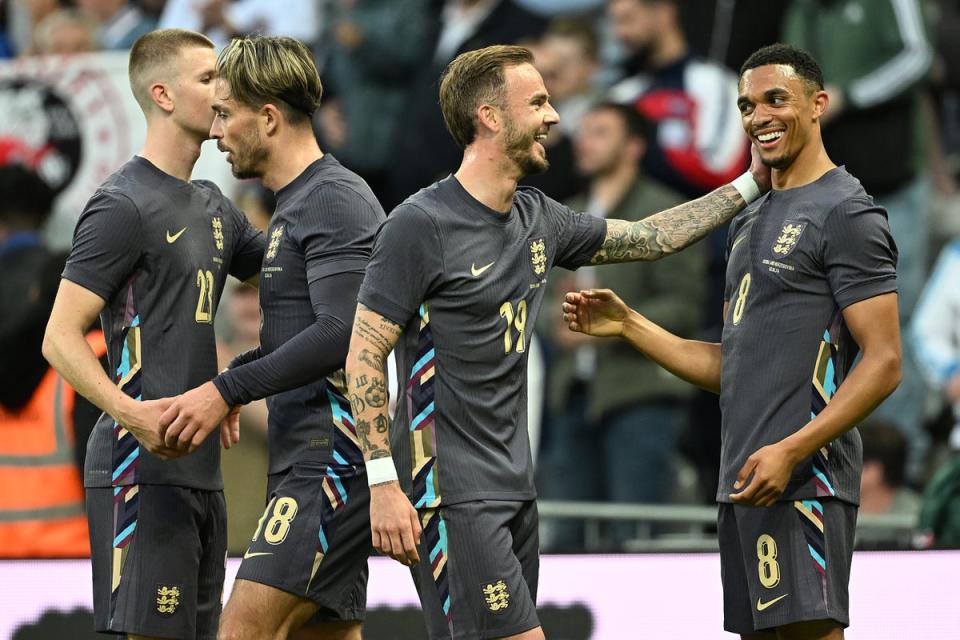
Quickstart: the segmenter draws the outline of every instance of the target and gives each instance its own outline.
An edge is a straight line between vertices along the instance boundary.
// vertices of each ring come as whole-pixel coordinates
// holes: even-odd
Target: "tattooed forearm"
[[[737,190],[729,184],[721,187],[704,196],[639,221],[608,220],[606,237],[601,247],[593,257],[590,264],[602,264],[635,261],[651,261],[681,250],[706,236],[709,232],[728,221],[744,208],[745,202]]]
[[[385,365],[387,356],[401,334],[401,327],[360,304],[355,319],[346,369],[349,398],[353,412],[357,437],[365,459],[369,460],[390,456],[387,379]]]

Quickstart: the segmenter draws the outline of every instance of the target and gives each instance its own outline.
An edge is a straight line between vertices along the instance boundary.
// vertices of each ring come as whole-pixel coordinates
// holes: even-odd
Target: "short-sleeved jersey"
[[[499,213],[479,203],[451,176],[415,194],[394,210],[380,230],[359,297],[362,304],[405,329],[395,348],[401,385],[401,391],[391,431],[391,443],[401,482],[417,508],[475,500],[529,500],[535,497],[526,420],[526,369],[527,349],[543,297],[549,269],[555,265],[574,269],[590,260],[605,239],[606,221],[574,212],[532,188],[518,187],[510,213]]]
[[[721,398],[722,424],[721,465],[717,501],[728,502],[738,472],[748,457],[759,448],[779,441],[802,428],[824,408],[849,371],[859,350],[845,324],[842,311],[852,304],[896,290],[896,247],[887,223],[886,214],[844,168],[835,168],[813,183],[796,188],[769,192],[734,221],[729,234],[725,297],[727,308],[722,338]],[[855,427],[795,467],[782,501],[832,496],[854,503],[859,502],[859,480],[862,467],[862,441]]]
[[[109,374],[123,391],[139,401],[178,395],[213,378],[218,371],[213,319],[228,272],[242,280],[256,274],[264,248],[264,237],[212,183],[201,181],[185,182],[166,174],[142,157],[135,157],[107,179],[88,202],[78,222],[63,277],[95,293],[106,302],[100,318],[108,345]],[[165,462],[140,447],[134,437],[104,413],[90,435],[85,466],[85,484],[89,487],[107,487],[141,483],[173,485],[210,490],[223,488],[219,468],[220,445],[217,437],[209,438],[194,454]]]
[[[260,335],[262,356],[268,355],[316,321],[315,304],[322,305],[323,301],[311,302],[310,284],[320,278],[341,273],[363,273],[369,259],[377,230],[385,218],[382,208],[367,184],[358,176],[344,167],[329,153],[312,164],[292,182],[277,193],[277,206],[267,234],[268,244],[261,267],[260,296],[262,323]],[[326,378],[268,397],[269,473],[280,473],[298,462],[364,464],[352,424],[349,402],[344,397],[344,377],[341,369]]]

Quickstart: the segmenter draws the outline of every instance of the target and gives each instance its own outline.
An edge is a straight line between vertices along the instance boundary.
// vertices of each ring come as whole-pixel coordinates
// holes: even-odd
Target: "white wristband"
[[[372,486],[398,480],[397,472],[391,455],[385,457],[379,458],[367,461],[365,465],[368,478],[368,486]]]
[[[740,194],[748,205],[761,196],[760,191],[751,173],[747,171],[730,183]]]

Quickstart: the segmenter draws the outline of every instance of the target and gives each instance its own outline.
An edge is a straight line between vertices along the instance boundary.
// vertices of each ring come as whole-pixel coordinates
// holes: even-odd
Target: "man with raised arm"
[[[738,103],[743,125],[772,174],[773,189],[734,222],[729,235],[723,334],[719,344],[680,339],[628,308],[609,290],[568,293],[562,311],[571,329],[599,336],[621,336],[674,375],[721,395],[722,449],[718,495],[725,629],[747,640],[839,640],[849,622],[848,591],[862,464],[862,442],[855,426],[895,389],[900,379],[901,348],[897,309],[896,250],[884,212],[844,168],[835,166],[827,155],[820,136],[820,120],[830,104],[818,63],[807,53],[785,45],[774,45],[756,51],[741,68]],[[859,350],[863,359],[850,370]]]
[[[559,119],[527,49],[512,46],[494,46],[462,54],[448,66],[441,83],[440,100],[447,127],[465,153],[457,173],[415,194],[394,210],[380,231],[361,291],[347,363],[348,385],[371,486],[371,523],[374,548],[415,567],[414,575],[431,638],[544,638],[535,610],[538,573],[537,511],[526,423],[526,349],[551,268],[656,259],[686,247],[735,215],[760,189],[749,173],[699,199],[633,223],[575,213],[535,189],[516,186],[522,177],[548,168],[542,140]],[[385,357],[396,344],[402,391],[391,430],[383,397]],[[765,170],[757,165],[760,182],[769,181]]]

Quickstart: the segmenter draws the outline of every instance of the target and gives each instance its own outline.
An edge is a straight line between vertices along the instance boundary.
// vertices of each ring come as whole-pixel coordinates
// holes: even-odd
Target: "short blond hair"
[[[130,51],[128,71],[131,89],[135,98],[146,114],[152,108],[152,101],[149,92],[149,86],[161,75],[170,73],[172,64],[183,49],[194,47],[215,49],[213,42],[203,34],[183,29],[160,29],[145,34],[137,39]]]
[[[505,95],[505,68],[532,63],[534,58],[530,50],[524,47],[509,45],[495,45],[461,54],[448,65],[442,76],[439,95],[442,114],[447,128],[459,146],[464,148],[473,142],[477,134],[476,110],[483,104],[494,104],[502,106]]]
[[[290,37],[249,36],[234,39],[221,51],[217,63],[218,78],[225,81],[229,86],[231,98],[252,109],[258,109],[267,103],[274,104],[292,121],[309,120],[320,105],[322,94],[322,84],[312,53],[302,42]]]

